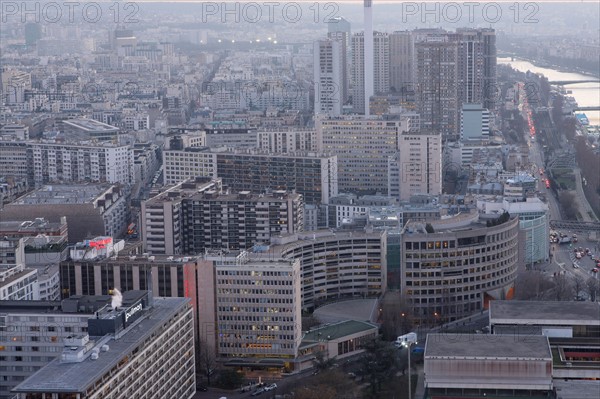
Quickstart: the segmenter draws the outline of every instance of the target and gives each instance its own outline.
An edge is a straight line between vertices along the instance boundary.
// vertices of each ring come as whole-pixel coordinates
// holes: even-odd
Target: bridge
[[[600,106],[582,106],[574,109],[574,111],[596,111],[600,110]]]
[[[574,80],[554,81],[549,81],[549,84],[554,85],[561,85],[561,86],[573,84],[584,83],[600,83],[600,80],[596,79],[584,79],[582,80]]]
[[[600,232],[600,222],[581,222],[577,221],[555,220],[550,220],[550,227],[553,229],[565,229],[570,231],[589,232]]]

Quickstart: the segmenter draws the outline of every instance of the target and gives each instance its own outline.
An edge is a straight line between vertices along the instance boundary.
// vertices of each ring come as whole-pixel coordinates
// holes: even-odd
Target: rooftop
[[[552,359],[551,351],[547,337],[539,335],[534,336],[510,335],[470,334],[428,334],[425,349],[425,358],[484,358],[507,359],[513,358],[522,359]]]
[[[139,345],[147,339],[164,323],[182,308],[189,300],[185,298],[155,298],[153,307],[146,309],[144,316],[126,329],[124,334],[117,340],[113,335],[104,344],[109,345],[109,350],[105,352],[100,352],[98,359],[94,360],[89,357],[81,362],[69,363],[61,363],[61,359],[56,359],[35,373],[15,388],[14,392],[85,392],[89,387],[106,374]],[[98,343],[100,337],[89,337]]]
[[[78,118],[74,119],[64,120],[63,123],[70,125],[76,128],[84,130],[90,132],[116,132],[119,130],[118,128],[98,121],[93,119]]]
[[[109,189],[112,185],[108,184],[75,184],[71,185],[63,184],[58,185],[46,185],[36,190],[17,199],[13,204],[18,205],[64,204],[81,204],[90,203],[97,199],[102,194]]]
[[[369,331],[373,329],[377,330],[379,328],[375,325],[367,322],[348,320],[349,321],[344,321],[333,324],[329,324],[309,331],[303,336],[302,341],[312,341],[333,340],[361,332]]]
[[[582,323],[600,326],[600,303],[583,301],[539,301],[495,300],[490,302],[490,323],[531,324],[535,322],[548,322],[561,325],[578,324]]]

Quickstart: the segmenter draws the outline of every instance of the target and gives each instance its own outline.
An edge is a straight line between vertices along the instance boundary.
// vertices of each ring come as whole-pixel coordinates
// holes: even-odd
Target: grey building
[[[72,243],[80,241],[93,236],[104,235],[117,237],[123,234],[128,222],[128,213],[127,202],[123,190],[120,186],[105,184],[74,184],[72,185],[47,185],[26,195],[7,205],[0,212],[0,218],[4,221],[24,221],[42,218],[54,223],[61,221],[61,217],[66,217],[68,228],[68,240]]]
[[[66,338],[60,358],[52,361],[13,389],[20,399],[39,397],[94,397],[106,395],[115,398],[150,397],[163,397],[189,399],[195,394],[195,367],[193,314],[188,298],[153,298],[144,291],[124,292],[122,307],[116,308],[107,305],[96,312],[96,317],[88,320],[87,333]]]
[[[253,194],[248,191],[241,191],[237,193],[221,193],[217,191],[205,191],[183,200],[182,207],[183,253],[188,254],[202,254],[207,249],[221,249],[225,248],[229,250],[248,249],[257,244],[268,243],[271,237],[283,234],[292,234],[302,231],[304,226],[303,215],[304,203],[300,194],[281,191],[275,191],[271,194],[261,195]]]
[[[21,300],[11,301],[0,301],[0,345],[3,349],[0,358],[0,399],[13,399],[14,395],[10,393],[11,389],[59,356],[64,346],[63,339],[69,336],[87,333],[87,320],[100,308],[111,302],[111,296],[81,296],[59,301],[25,301]]]

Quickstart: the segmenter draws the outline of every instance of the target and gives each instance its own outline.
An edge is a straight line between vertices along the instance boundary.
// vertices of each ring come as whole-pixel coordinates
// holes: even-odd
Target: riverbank
[[[564,73],[576,73],[598,79],[600,80],[600,71],[593,71],[585,69],[569,67],[567,66],[554,64],[550,65],[546,62],[542,60],[533,59],[523,56],[517,54],[505,55],[508,53],[504,53],[505,56],[498,58],[514,58],[515,60],[519,60],[526,61],[530,63],[539,68],[552,69]]]

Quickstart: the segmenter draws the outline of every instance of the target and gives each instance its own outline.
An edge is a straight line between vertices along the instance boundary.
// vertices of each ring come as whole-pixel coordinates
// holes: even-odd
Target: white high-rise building
[[[400,200],[409,200],[412,195],[419,194],[440,195],[442,192],[442,136],[438,133],[434,133],[423,131],[418,132],[405,132],[401,134],[399,145],[399,155],[397,159],[399,165],[397,169],[399,181]]]
[[[341,42],[333,39],[323,39],[314,42],[314,70],[315,114],[328,114],[334,116],[341,115],[344,98],[344,63],[345,59]]]
[[[363,60],[364,66],[364,114],[369,116],[370,110],[370,97],[375,94],[374,82],[375,78],[374,73],[374,48],[372,38],[373,38],[372,15],[372,0],[364,0],[364,48]]]
[[[367,67],[372,68],[373,74],[369,80],[373,80],[372,90],[369,95],[365,90],[367,85],[366,81],[368,74],[364,62],[366,49],[364,43],[364,33],[359,33],[355,34],[352,39],[353,55],[353,75],[354,83],[352,92],[353,94],[353,110],[355,113],[369,115],[370,110],[365,111],[365,107],[369,109],[369,99],[376,93],[385,93],[389,91],[390,87],[389,61],[390,59],[390,46],[389,35],[386,33],[376,32],[373,37],[373,55],[372,60]]]

